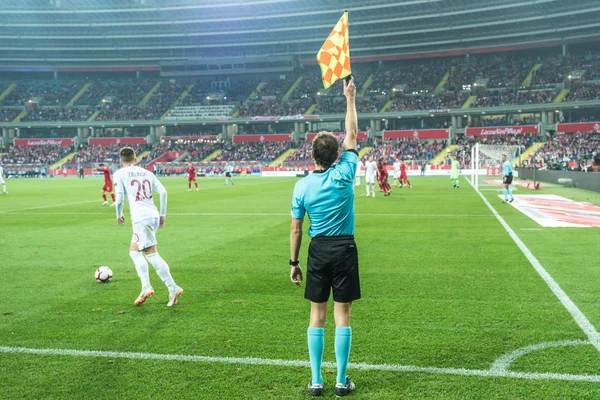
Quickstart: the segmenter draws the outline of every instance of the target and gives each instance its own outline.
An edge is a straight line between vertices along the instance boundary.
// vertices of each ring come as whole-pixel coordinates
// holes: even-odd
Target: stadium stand
[[[25,146],[9,146],[7,154],[3,155],[1,159],[3,164],[22,164],[49,165],[64,157],[72,151],[72,147],[45,145],[47,146],[37,146],[33,147]]]
[[[165,120],[190,120],[211,118],[220,117],[229,117],[235,109],[235,105],[221,105],[199,106],[191,106],[188,105],[184,106],[177,106],[170,111],[165,118]]]

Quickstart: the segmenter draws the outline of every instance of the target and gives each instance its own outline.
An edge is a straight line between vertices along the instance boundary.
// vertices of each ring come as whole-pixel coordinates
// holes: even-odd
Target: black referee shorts
[[[316,303],[327,302],[332,289],[334,301],[342,303],[348,303],[361,298],[358,265],[358,254],[356,244],[353,236],[338,236],[334,237],[321,237],[313,238],[309,246],[305,292],[304,298]]]
[[[504,177],[503,183],[506,184],[510,184],[508,185],[512,184],[513,178],[512,172],[511,174],[508,174],[510,175]]]

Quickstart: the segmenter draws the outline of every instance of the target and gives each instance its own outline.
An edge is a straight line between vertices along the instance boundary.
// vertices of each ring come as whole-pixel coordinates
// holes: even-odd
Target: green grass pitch
[[[0,399],[304,399],[311,372],[304,364],[284,364],[282,360],[307,362],[306,333],[309,305],[303,298],[303,291],[289,282],[289,214],[294,178],[239,178],[234,186],[225,187],[223,178],[200,179],[200,192],[188,192],[186,179],[163,178],[169,197],[167,224],[158,234],[159,250],[185,292],[176,308],[167,308],[167,290],[150,269],[156,295],[140,308],[132,306],[141,286],[128,253],[132,226],[118,227],[113,208],[100,207],[101,179],[9,180],[9,196],[0,195]],[[352,317],[353,335],[351,362],[366,364],[366,369],[348,368],[358,388],[349,399],[553,399],[562,398],[600,398],[600,353],[590,344],[549,347],[521,355],[507,367],[512,374],[484,376],[497,359],[518,349],[542,343],[588,339],[477,194],[462,178],[462,189],[453,191],[447,178],[413,178],[413,189],[395,189],[390,197],[364,198],[364,184],[356,190],[356,240],[358,245],[363,298],[354,305]],[[495,191],[483,193],[592,324],[600,327],[600,275],[597,270],[600,229],[542,228],[511,206],[501,204]],[[26,354],[12,352],[14,348],[143,353],[139,358],[128,358],[121,354]],[[542,193],[554,193],[578,200],[600,203],[600,195],[575,189],[543,188]],[[93,277],[96,267],[108,264],[114,271],[113,282],[98,285]],[[332,317],[326,324],[325,361],[334,362]],[[334,369],[324,370],[326,398],[333,398]],[[308,244],[307,221],[301,259],[304,267]],[[274,360],[270,365],[251,365],[247,359]],[[174,359],[148,359],[148,354],[173,355]],[[186,360],[179,356],[202,356],[215,358]],[[387,371],[375,366],[384,364],[396,366]],[[590,376],[588,381],[575,381],[575,377]]]

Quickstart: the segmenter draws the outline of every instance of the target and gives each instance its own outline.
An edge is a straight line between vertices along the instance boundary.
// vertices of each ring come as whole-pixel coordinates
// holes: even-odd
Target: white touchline
[[[493,218],[493,215],[485,214],[406,214],[362,213],[356,213],[355,216],[380,217],[403,217],[426,218],[466,218],[470,217],[477,218]],[[235,213],[203,212],[173,212],[171,213],[167,213],[167,216],[232,216],[256,216],[291,217],[289,213],[271,213],[261,212],[250,213],[239,212]],[[35,214],[27,213],[22,213],[15,210],[4,211],[4,212],[17,215],[19,214],[35,216],[38,215],[106,215],[106,212],[36,212]],[[112,216],[114,213],[108,213]]]
[[[588,337],[592,345],[600,351],[600,335],[592,324],[572,300],[568,296],[541,264],[539,261],[516,234],[513,230],[493,207],[481,192],[474,189],[517,245],[534,268],[552,291],[571,315],[583,331]]]
[[[22,211],[51,208],[67,206],[85,204],[99,202],[96,200],[90,200],[88,201],[69,203],[56,204],[48,205],[33,207],[24,208],[9,210],[2,210],[1,209],[0,214],[15,213]]]
[[[57,349],[47,349],[0,346],[0,353],[38,355],[48,355],[82,357],[119,358],[170,361],[183,361],[230,364],[259,365],[285,367],[299,367],[310,368],[309,361],[255,358],[203,356],[130,352],[102,351]],[[348,368],[357,370],[374,371],[404,372],[485,377],[500,377],[533,380],[550,380],[573,381],[600,382],[600,375],[586,375],[555,373],[514,372],[503,370],[489,370],[441,367],[426,367],[407,365],[385,364],[349,363]],[[323,367],[331,369],[338,368],[334,362],[324,362]]]

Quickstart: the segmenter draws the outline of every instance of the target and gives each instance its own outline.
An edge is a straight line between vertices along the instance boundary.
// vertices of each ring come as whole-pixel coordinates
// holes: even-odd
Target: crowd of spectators
[[[520,105],[535,104],[550,103],[553,101],[557,94],[556,90],[521,90],[503,89],[501,90],[489,90],[477,95],[477,99],[471,104],[471,107],[494,107],[508,105]]]
[[[229,142],[223,143],[221,148],[222,152],[215,160],[216,161],[254,162],[260,162],[266,164],[270,163],[288,149],[290,144],[287,142],[252,142],[236,144]]]
[[[257,116],[291,116],[301,114],[303,114],[310,105],[310,102],[306,100],[296,100],[294,101],[265,101],[245,103],[239,110],[239,116],[243,118]]]
[[[574,55],[538,57],[520,54],[473,55],[423,60],[384,61],[354,64],[352,72],[359,90],[372,74],[373,80],[363,96],[359,96],[357,103],[359,113],[379,112],[389,99],[394,102],[387,110],[393,112],[460,108],[471,93],[477,97],[471,107],[492,107],[508,105],[550,103],[555,99],[561,84],[570,79],[572,87],[564,101],[600,100],[600,85],[594,84],[600,80],[600,56],[595,53]],[[142,120],[157,119],[173,105],[191,83],[192,89],[181,104],[214,104],[234,102],[240,105],[240,117],[301,115],[311,104],[317,104],[316,114],[344,113],[342,83],[334,84],[328,91],[323,88],[319,68],[315,66],[300,72],[303,79],[291,94],[289,102],[281,99],[299,75],[294,74],[247,77],[166,80],[150,79],[96,79],[69,110],[63,107],[86,84],[86,80],[48,80],[18,81],[16,86],[1,102],[1,106],[23,107],[31,99],[37,102],[39,110],[30,112],[23,121],[81,121],[89,118],[96,110],[101,111],[96,120]],[[531,87],[525,89],[521,84],[537,62],[542,66],[533,73]],[[16,110],[1,109],[0,121],[13,120]],[[448,71],[449,77],[441,93],[432,93]],[[141,101],[158,82],[162,83],[143,106]],[[0,84],[0,92],[8,87],[8,81]],[[266,84],[250,98],[261,82]]]
[[[596,100],[600,100],[600,81],[592,83],[584,83],[574,84],[570,91],[567,95],[563,101],[577,101]]]
[[[38,122],[51,121],[86,121],[93,115],[93,109],[86,107],[68,108],[70,109],[62,108],[45,108],[29,111],[20,121],[34,121]]]
[[[36,80],[35,80],[18,81],[16,87],[0,102],[4,106],[23,106],[30,100],[36,101],[39,105],[52,106],[61,106],[69,102],[83,85],[81,81]]]
[[[549,164],[574,161],[579,162],[594,159],[598,153],[600,146],[600,134],[596,133],[567,133],[563,134],[555,134],[543,147],[538,150],[534,156],[536,160],[542,160],[545,164]]]
[[[324,97],[319,99],[317,106],[313,112],[314,115],[333,114],[345,114],[347,109],[347,104],[345,98],[341,97]],[[385,99],[380,96],[376,97],[364,97],[356,99],[356,107],[358,113],[379,113],[386,101]]]
[[[440,151],[446,147],[445,142],[419,140],[415,138],[400,138],[396,140],[388,140],[384,141],[374,140],[372,148],[365,156],[367,157],[372,156],[376,160],[383,159],[386,163],[391,165],[396,158],[403,160],[424,161],[426,162],[432,160]]]
[[[395,112],[421,110],[442,110],[454,108],[460,108],[468,98],[469,94],[464,92],[460,92],[456,93],[452,92],[445,92],[435,95],[430,93],[415,95],[400,95],[393,98],[393,102],[387,111]]]
[[[72,152],[73,148],[68,146],[57,146],[47,145],[45,146],[10,146],[7,153],[1,157],[2,163],[5,164],[25,164],[48,165],[56,162]]]
[[[445,74],[449,68],[449,60],[439,59],[434,60],[406,61],[384,61],[374,77],[374,79],[367,93],[391,94],[396,89],[402,89],[405,93],[422,92],[432,92]]]
[[[18,109],[10,108],[2,108],[4,109],[0,109],[0,122],[11,122],[20,114],[22,110]]]
[[[94,164],[103,163],[110,165],[117,165],[120,163],[119,154],[119,150],[124,146],[120,145],[112,145],[108,146],[104,145],[90,145],[80,144],[74,156],[66,165],[71,168],[78,166],[90,167]],[[138,156],[151,149],[151,145],[131,145]],[[144,161],[138,158],[138,162],[142,162]]]

